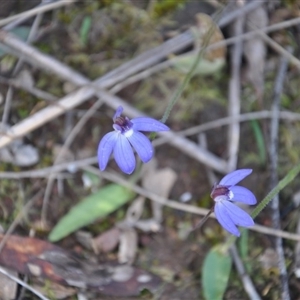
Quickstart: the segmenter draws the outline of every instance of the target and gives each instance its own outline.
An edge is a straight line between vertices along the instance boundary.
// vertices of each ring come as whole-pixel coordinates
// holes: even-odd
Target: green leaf
[[[261,163],[264,164],[266,163],[266,151],[263,134],[259,124],[257,120],[253,120],[250,122],[252,129],[253,129],[256,142],[258,148],[259,156]]]
[[[49,240],[53,242],[57,241],[80,228],[89,224],[90,224],[97,219],[106,216],[119,208],[131,199],[133,198],[134,194],[133,192],[119,185],[115,184],[111,184],[102,188],[93,194],[85,198],[68,212],[56,225],[51,232],[49,236]]]
[[[88,39],[88,35],[91,28],[92,20],[90,16],[85,16],[83,20],[81,25],[80,32],[80,40],[82,44],[82,45],[86,46]]]
[[[227,248],[218,245],[211,249],[207,255],[204,261],[202,269],[202,286],[205,299],[210,300],[221,300],[224,298],[224,294],[226,290],[227,284],[231,269],[232,263],[231,257],[228,252]]]

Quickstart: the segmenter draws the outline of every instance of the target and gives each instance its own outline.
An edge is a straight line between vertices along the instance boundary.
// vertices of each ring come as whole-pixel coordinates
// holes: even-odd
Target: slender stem
[[[200,51],[199,51],[191,68],[185,77],[182,83],[177,90],[176,90],[174,95],[170,101],[161,120],[164,124],[165,123],[169,116],[172,109],[181,96],[184,90],[190,81],[193,76],[196,69],[206,50],[208,46],[212,36],[215,31],[215,27],[212,25],[204,36],[203,39],[203,46]],[[216,15],[217,20],[221,12],[220,10]]]
[[[257,206],[253,211],[251,215],[253,219],[264,209],[277,194],[291,182],[295,179],[295,178],[300,172],[300,163],[299,163],[287,173],[287,174],[267,195]]]
[[[208,214],[204,216],[201,220],[193,229],[194,230],[202,227],[205,222],[209,219],[210,215],[213,211],[214,207],[212,207],[208,213],[206,213]]]

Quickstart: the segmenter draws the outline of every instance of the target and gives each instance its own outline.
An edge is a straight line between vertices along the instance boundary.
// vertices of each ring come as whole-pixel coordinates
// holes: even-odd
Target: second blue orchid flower
[[[215,215],[218,221],[222,227],[232,234],[236,236],[240,236],[240,233],[236,225],[246,227],[250,227],[254,225],[254,222],[250,215],[231,202],[241,202],[245,204],[252,205],[256,204],[257,202],[256,198],[252,192],[246,188],[240,186],[236,186],[237,183],[252,173],[252,169],[241,169],[231,172],[221,179],[220,183],[214,186],[211,193],[211,197],[215,202],[214,209]]]
[[[168,126],[154,119],[146,117],[142,117],[131,119],[121,116],[124,107],[119,106],[113,118],[114,123],[113,125],[114,131],[107,133],[102,139],[99,144],[98,151],[98,159],[100,170],[103,171],[106,167],[112,151],[117,164],[124,173],[130,174],[135,170],[136,162],[134,155],[133,148],[144,163],[150,161],[153,156],[153,147],[149,139],[139,131],[150,132],[157,132],[170,130]]]

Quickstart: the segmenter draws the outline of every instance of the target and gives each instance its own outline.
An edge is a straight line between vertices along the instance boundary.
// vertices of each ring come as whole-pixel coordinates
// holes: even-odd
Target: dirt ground
[[[278,182],[294,167],[299,164],[300,136],[299,50],[300,38],[299,3],[295,1],[267,1],[242,15],[242,6],[253,5],[254,1],[236,4],[225,1],[151,0],[114,1],[110,0],[78,1],[56,4],[63,1],[50,1],[50,5],[57,5],[39,14],[35,13],[18,24],[12,22],[22,19],[20,13],[41,7],[38,0],[24,1],[0,1],[0,108],[2,134],[0,138],[0,217],[2,234],[8,233],[7,238],[0,236],[0,265],[11,270],[25,285],[24,289],[13,281],[7,284],[0,268],[0,287],[8,287],[0,293],[0,299],[158,299],[162,300],[225,299],[255,299],[254,291],[263,299],[300,299],[299,271],[300,265],[299,226],[299,175],[280,191],[278,209],[270,203],[255,219],[258,229],[246,231],[236,242],[237,249],[253,288],[247,291],[232,254],[226,254],[230,262],[229,272],[220,273],[225,279],[220,294],[211,299],[208,291],[213,285],[218,291],[219,277],[205,284],[205,262],[211,250],[228,243],[229,236],[214,218],[209,218],[204,225],[188,234],[188,230],[197,225],[205,214],[200,209],[211,209],[214,203],[210,196],[212,186],[231,170],[251,168],[254,172],[241,183],[254,193],[259,203]],[[136,117],[136,110],[160,121],[168,108],[172,108],[166,122],[174,134],[171,139],[163,141],[160,135],[151,138],[155,148],[155,166],[148,162],[146,170],[139,161],[133,175],[124,175],[112,158],[104,172],[100,173],[96,157],[99,140],[112,129],[112,118],[119,103],[125,103],[125,113],[131,118]],[[256,29],[263,30],[276,24],[280,27],[245,40],[222,46],[216,50],[208,48],[214,42],[223,42]],[[201,54],[199,66],[190,71],[197,56],[192,50],[209,49]],[[148,192],[172,200],[162,207]],[[98,193],[107,201],[108,208],[90,198]],[[284,59],[288,61],[283,77],[277,76]],[[168,43],[181,36],[182,47]],[[235,10],[239,16],[223,23],[224,17],[231,17]],[[130,183],[136,186],[130,191],[120,187]],[[98,90],[90,86],[92,80],[98,80]],[[252,206],[242,206],[249,214],[254,210]],[[81,204],[90,200],[89,208]],[[207,28],[216,28],[212,35]],[[281,82],[284,87],[276,91]],[[266,232],[266,227],[276,231]],[[294,24],[285,24],[292,19]]]

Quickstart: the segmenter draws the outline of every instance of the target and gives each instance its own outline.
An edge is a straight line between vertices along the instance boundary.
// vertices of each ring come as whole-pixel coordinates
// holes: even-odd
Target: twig
[[[231,57],[231,78],[229,82],[229,98],[228,111],[229,117],[234,118],[240,114],[240,91],[241,87],[240,82],[240,72],[242,55],[243,47],[242,40],[240,39],[235,42],[232,50]],[[228,170],[232,171],[236,169],[238,156],[240,133],[240,125],[238,121],[231,123],[228,128],[228,143],[227,147],[228,151]],[[238,17],[234,24],[234,36],[240,36],[243,32],[244,28],[245,18]]]
[[[40,13],[42,13],[67,5],[71,4],[76,1],[74,0],[62,0],[60,1],[48,4],[39,5],[36,7],[30,10],[8,17],[4,19],[0,20],[0,27],[10,23],[11,22],[17,20],[20,22],[22,22],[29,18],[34,16]],[[11,29],[10,27],[5,29],[7,30]]]
[[[40,293],[40,292],[33,288],[23,281],[16,277],[10,274],[10,273],[0,266],[0,273],[1,273],[19,284],[25,288],[30,291],[41,299],[46,300],[51,300]]]
[[[258,35],[272,48],[276,51],[283,56],[288,59],[288,61],[298,68],[299,70],[300,68],[300,60],[298,59],[288,51],[285,49],[262,31],[258,31]],[[256,29],[256,27],[254,24],[250,24],[250,26],[254,29]]]
[[[236,121],[243,122],[255,119],[266,119],[272,117],[272,111],[263,111],[253,112],[242,114],[233,118],[227,117],[222,118],[202,124],[180,131],[176,132],[177,135],[184,136],[189,136],[201,133],[202,132],[217,128],[222,126],[231,124],[231,123]],[[281,111],[279,114],[280,119],[292,121],[300,121],[300,114],[286,111]],[[161,137],[152,142],[154,146],[163,145],[168,139]]]
[[[143,188],[137,185],[133,184],[127,180],[115,174],[109,173],[105,171],[102,172],[98,169],[94,167],[90,166],[85,166],[80,168],[84,169],[107,180],[117,183],[134,191],[140,195],[169,207],[183,211],[204,216],[208,214],[210,210],[209,209],[201,208],[179,202],[175,200],[169,200]],[[259,225],[256,225],[248,229],[262,233],[289,239],[298,241],[300,240],[300,236],[295,234]],[[215,218],[214,214],[209,216]]]
[[[247,273],[246,272],[245,268],[236,248],[235,244],[232,244],[232,245],[229,250],[236,268],[242,281],[245,290],[251,300],[259,300],[261,299],[254,286],[251,279]]]
[[[136,192],[152,200],[170,207],[187,212],[202,215],[206,215],[210,210],[197,207],[190,205],[180,203],[175,200],[168,200],[156,194],[146,190],[136,185],[132,185],[126,180],[118,176],[111,174],[107,172],[100,172],[97,168],[90,167],[89,171],[110,181],[115,182],[123,186],[130,188]],[[33,178],[48,177],[50,172],[61,172],[67,170],[72,167],[73,171],[79,168],[84,169],[86,166],[98,163],[97,162],[97,157],[88,158],[76,161],[65,163],[42,169],[38,170],[27,171],[21,172],[0,172],[0,178],[18,179],[23,178]],[[274,236],[278,236],[283,238],[291,240],[300,241],[300,235],[295,234],[288,232],[274,229],[259,225],[255,225],[255,226],[249,229],[260,233]],[[213,215],[211,217],[215,217]]]
[[[212,44],[207,47],[206,51],[217,49],[224,46],[233,44],[238,40],[246,40],[251,39],[261,32],[265,32],[265,33],[274,31],[289,27],[296,25],[300,23],[300,18],[297,18],[290,20],[271,25],[264,28],[256,29],[252,31],[245,33],[239,36],[229,38]],[[129,77],[128,77],[110,89],[110,93],[117,93],[125,87],[135,82],[139,81],[148,77],[156,73],[173,65],[177,58],[175,57],[148,68],[147,69]],[[196,55],[201,49],[199,50],[194,50],[184,54],[180,55],[180,57]],[[290,59],[292,64],[298,65],[298,60],[288,52],[288,55]],[[283,48],[279,50],[278,45],[271,39],[269,39],[269,43],[276,44],[274,47],[280,52],[283,49],[285,53],[285,49]]]
[[[221,27],[225,26],[232,22],[234,20],[240,17],[244,17],[244,15],[257,8],[262,5],[262,2],[258,1],[254,1],[248,3],[242,7],[238,9],[234,10],[233,9],[230,13],[226,11],[226,7],[225,9],[226,15],[225,15],[219,20],[218,25]]]
[[[1,125],[3,130],[6,127],[7,123],[12,100],[13,96],[13,87],[11,86],[10,85],[6,94],[6,98],[3,112]],[[35,18],[35,19],[28,35],[26,43],[30,43],[34,36],[39,25],[40,24],[42,15],[38,14]],[[19,71],[23,64],[23,59],[19,58],[16,64],[13,69],[12,76],[15,76]]]
[[[98,160],[96,156],[95,157],[91,157],[75,161],[63,163],[49,167],[37,170],[26,171],[20,172],[0,172],[0,178],[5,179],[3,178],[11,179],[32,178],[45,178],[49,177],[51,173],[56,172],[56,173],[65,171],[71,169],[72,169],[72,172],[76,172],[79,168],[89,165],[95,164],[99,161]]]
[[[55,96],[51,94],[37,88],[28,86],[29,85],[25,85],[21,82],[17,80],[13,79],[8,79],[0,76],[0,83],[10,85],[16,88],[18,88],[26,91],[39,98],[43,99],[47,101],[51,101],[53,102],[58,100],[59,99]]]
[[[142,54],[127,63],[126,63],[98,79],[95,83],[102,88],[107,88],[146,68],[158,62],[171,53],[174,53],[183,49],[192,44],[194,36],[190,31],[187,31],[171,39],[170,39],[161,45]],[[19,52],[30,61],[34,64],[38,64],[41,67],[47,70],[50,70],[62,78],[66,79],[78,85],[82,85],[88,82],[84,79],[80,74],[61,64],[51,57],[41,53],[33,48],[28,46],[11,35],[2,31],[0,34],[0,41],[4,44]],[[221,27],[228,24],[240,14],[256,8],[261,4],[257,4],[250,3],[243,8],[229,14],[223,18],[220,19],[219,23]]]
[[[270,187],[271,189],[275,187],[278,183],[278,176],[277,172],[278,162],[278,136],[280,100],[282,93],[283,88],[283,84],[286,74],[287,70],[288,62],[286,57],[282,57],[276,79],[274,89],[273,104],[272,111],[273,115],[271,121],[271,134],[269,151],[270,153],[270,171],[271,175],[270,182],[271,182]],[[278,237],[275,240],[275,246],[278,257],[278,265],[280,274],[281,284],[281,294],[282,299],[289,300],[290,298],[288,282],[288,276],[285,264],[285,260],[282,242],[282,238]],[[272,221],[274,229],[280,229],[280,223],[279,198],[278,193],[273,199],[271,203],[272,213]]]

